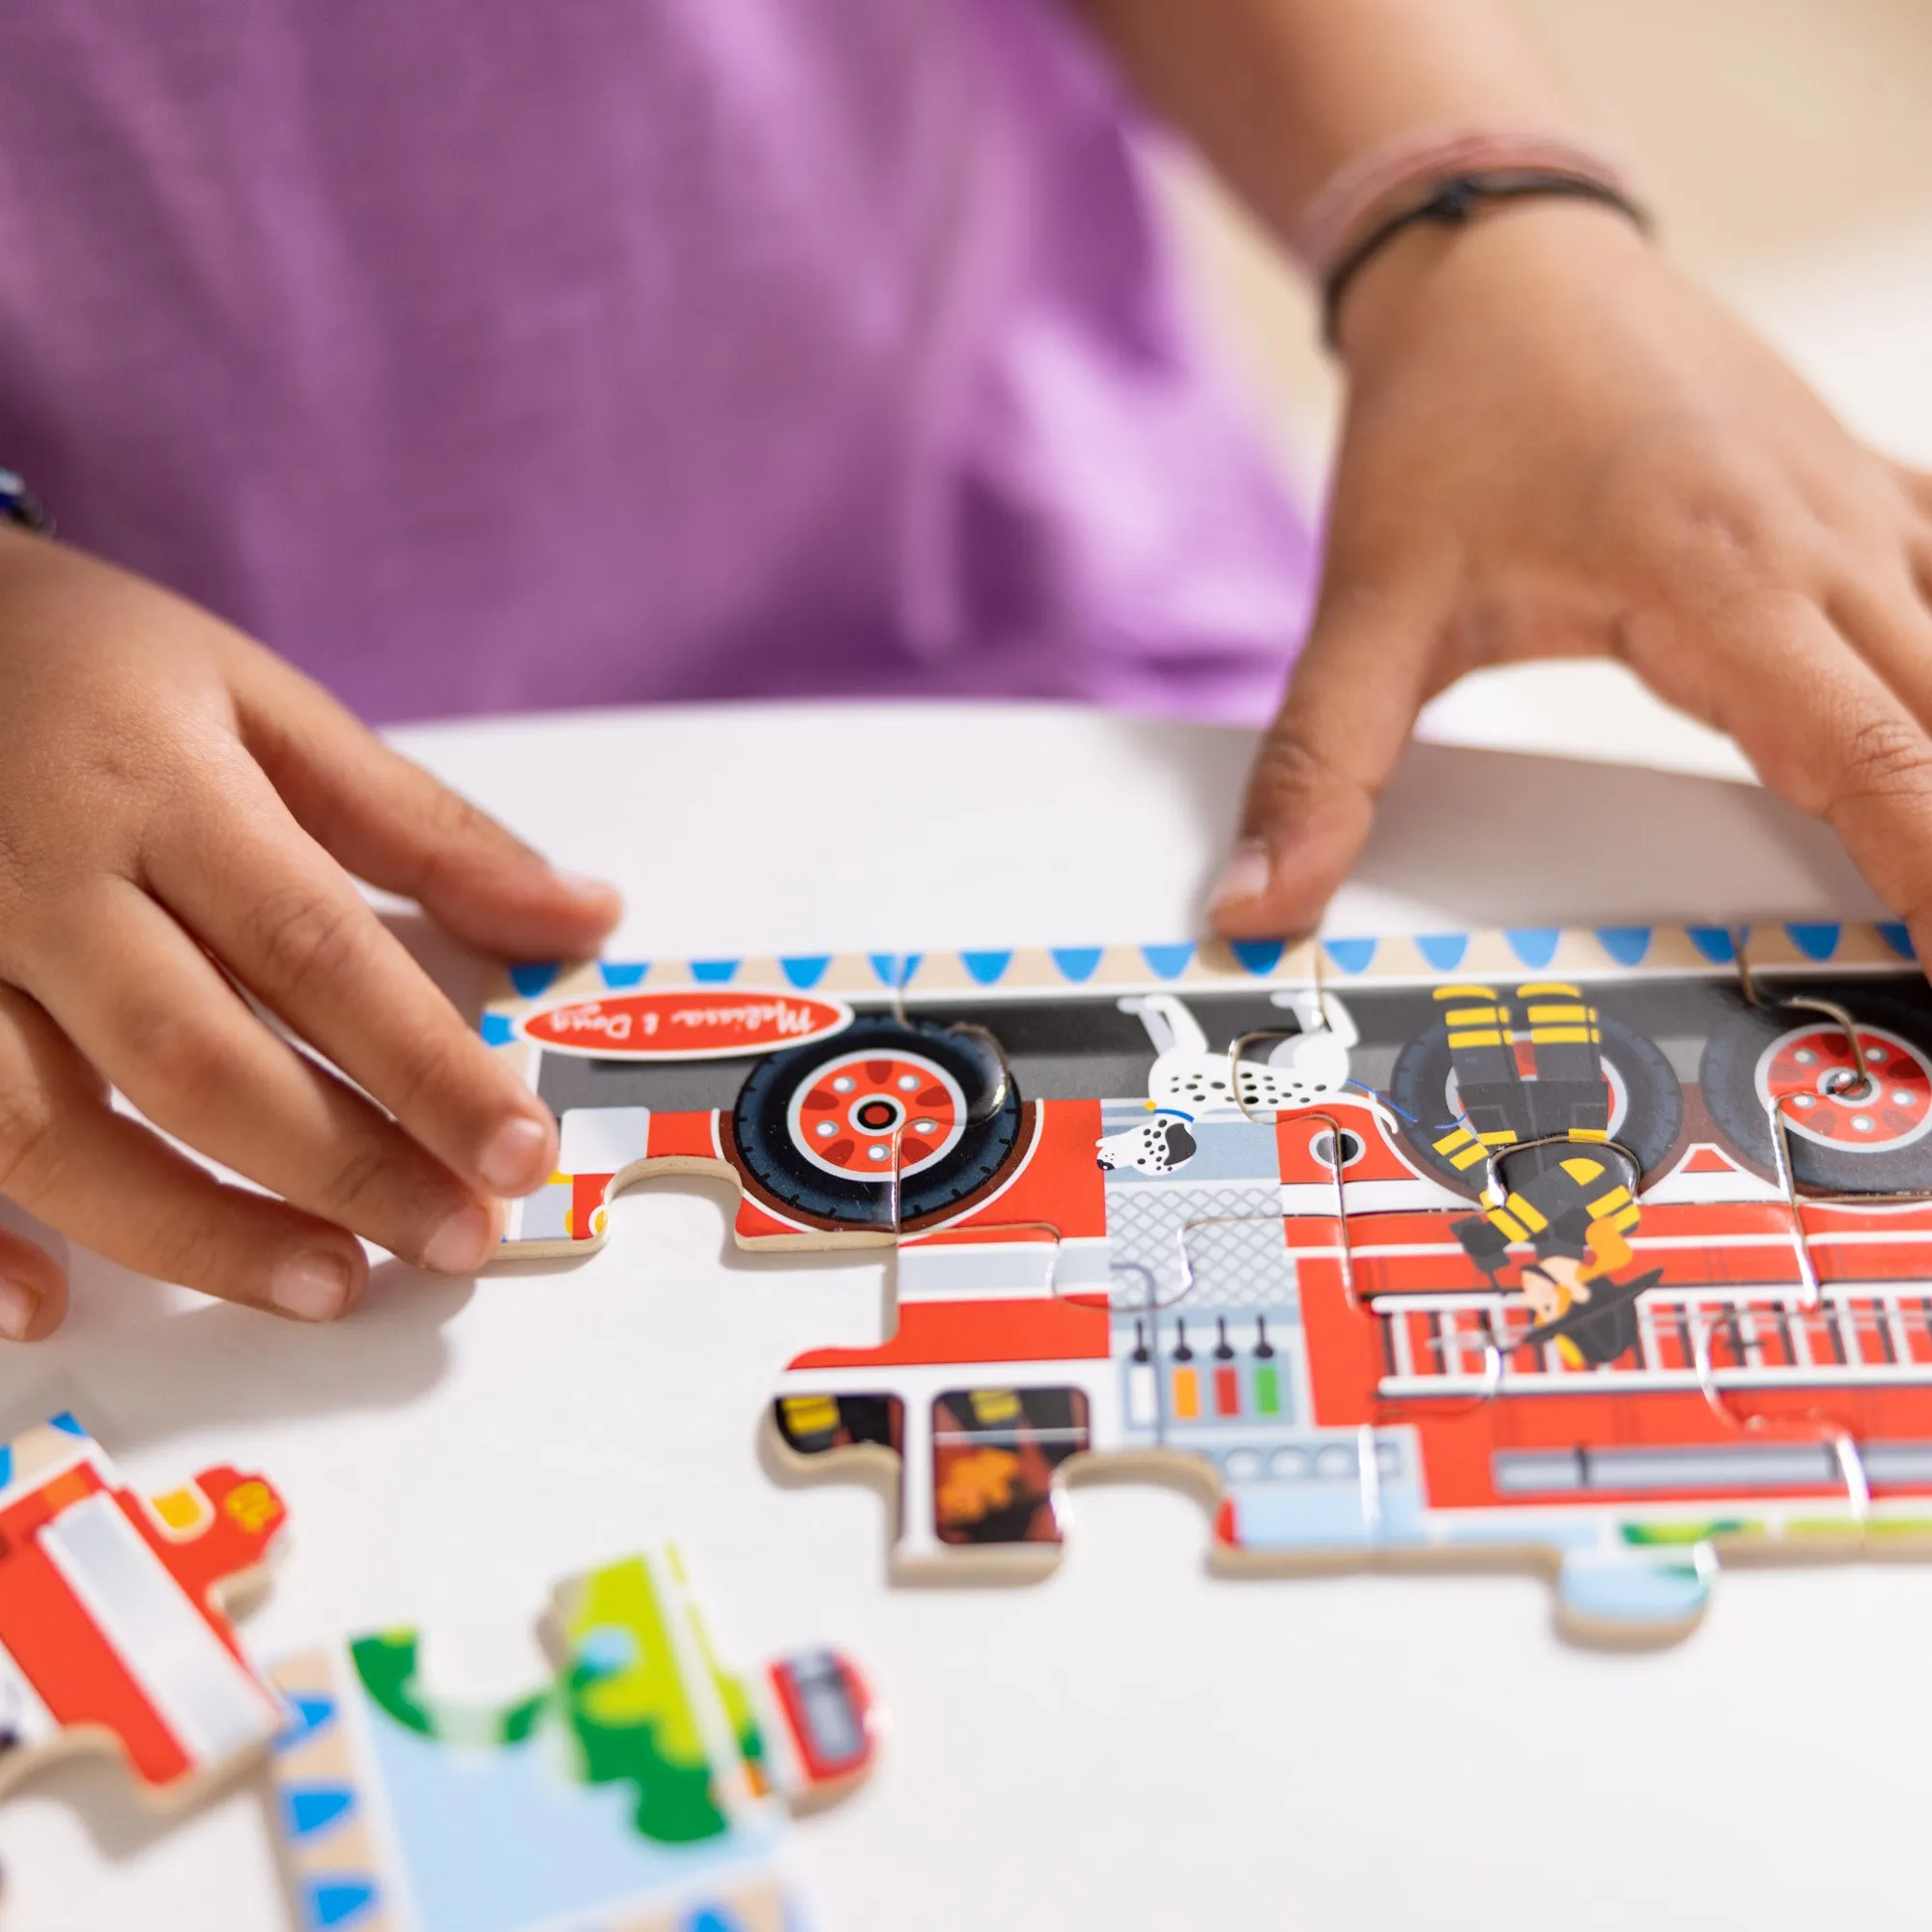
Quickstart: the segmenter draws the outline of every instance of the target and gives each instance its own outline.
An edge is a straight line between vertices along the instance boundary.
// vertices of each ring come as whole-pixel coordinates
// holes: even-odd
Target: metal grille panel
[[[1211,1187],[1120,1185],[1106,1191],[1113,1306],[1122,1310],[1171,1306],[1184,1298],[1190,1308],[1293,1308],[1297,1304],[1293,1263],[1284,1241],[1279,1191],[1275,1186]]]

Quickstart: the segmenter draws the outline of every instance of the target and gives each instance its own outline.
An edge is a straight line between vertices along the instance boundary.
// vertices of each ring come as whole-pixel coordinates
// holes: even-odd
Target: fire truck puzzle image
[[[143,1797],[158,1806],[182,1804],[265,1752],[286,1719],[282,1702],[242,1654],[227,1613],[266,1570],[285,1523],[284,1504],[267,1481],[227,1468],[210,1469],[180,1490],[148,1501],[122,1485],[102,1450],[71,1416],[61,1415],[0,1445],[0,1790],[54,1756],[79,1749],[119,1750]]]
[[[800,1466],[890,1483],[895,1575],[1049,1567],[1065,1529],[1062,1481],[1082,1471],[1181,1476],[1208,1496],[1216,1567],[1266,1571],[1438,1559],[1548,1566],[1564,1627],[1594,1639],[1662,1641],[1685,1633],[1704,1609],[1719,1555],[1920,1554],[1932,1548],[1932,997],[1897,926],[1790,925],[1468,933],[1281,947],[1157,947],[521,969],[482,1024],[561,1121],[559,1174],[515,1212],[504,1256],[582,1253],[602,1242],[611,1194],[650,1173],[705,1172],[737,1183],[736,1239],[748,1248],[896,1244],[896,1330],[875,1347],[813,1350],[784,1372],[770,1426]]]
[[[611,1564],[569,1581],[556,1592],[548,1630],[554,1670],[529,1694],[494,1704],[452,1702],[431,1690],[414,1631],[386,1632],[292,1659],[275,1673],[297,1715],[275,1750],[281,1831],[300,1925],[372,1932],[506,1932],[595,1924],[603,1932],[805,1932],[811,1920],[784,1867],[790,1817],[838,1798],[868,1775],[876,1751],[873,1707],[862,1677],[845,1658],[823,1649],[786,1657],[757,1675],[740,1674],[722,1657],[674,1548]]]

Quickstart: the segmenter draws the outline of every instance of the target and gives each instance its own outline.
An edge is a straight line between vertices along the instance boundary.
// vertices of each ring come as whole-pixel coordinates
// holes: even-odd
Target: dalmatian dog
[[[1276,992],[1271,1001],[1292,1012],[1298,1030],[1274,1042],[1265,1062],[1244,1059],[1235,1065],[1228,1051],[1212,1051],[1199,1023],[1179,997],[1161,993],[1121,1000],[1121,1008],[1141,1017],[1157,1056],[1149,1080],[1151,1104],[1199,1117],[1225,1114],[1266,1115],[1341,1096],[1350,1079],[1350,1050],[1359,1042],[1359,1032],[1339,996],[1309,988]]]
[[[1192,1117],[1176,1109],[1158,1109],[1147,1122],[1099,1139],[1096,1145],[1097,1166],[1106,1171],[1128,1167],[1149,1175],[1166,1175],[1183,1164],[1197,1151],[1197,1143],[1188,1126]]]

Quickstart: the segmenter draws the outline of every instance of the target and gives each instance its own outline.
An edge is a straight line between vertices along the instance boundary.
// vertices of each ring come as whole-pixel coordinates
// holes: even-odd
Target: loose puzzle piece
[[[267,1481],[224,1467],[207,1470],[180,1490],[147,1501],[121,1484],[106,1455],[72,1416],[63,1414],[0,1445],[0,1788],[65,1751],[118,1748],[146,1799],[156,1804],[180,1804],[266,1748],[286,1719],[282,1703],[244,1657],[226,1612],[264,1571],[286,1521],[283,1502]]]
[[[873,1711],[865,1682],[845,1658],[822,1649],[783,1658],[758,1677],[740,1675],[721,1657],[675,1549],[609,1564],[559,1588],[545,1634],[556,1664],[549,1680],[526,1694],[493,1706],[445,1700],[428,1686],[414,1631],[386,1632],[293,1659],[275,1673],[297,1715],[275,1748],[281,1829],[302,1926],[366,1932],[527,1932],[569,1925],[606,1932],[805,1932],[808,1920],[782,1860],[789,1816],[839,1797],[868,1774],[876,1748]]]
[[[1066,1522],[1059,1487],[1085,1471],[1182,1474],[1211,1495],[1216,1565],[1233,1571],[1428,1559],[1548,1563],[1571,1628],[1643,1641],[1680,1634],[1702,1613],[1719,1547],[1765,1554],[1932,1546],[1932,999],[1900,927],[1785,925],[1740,938],[1718,927],[1511,931],[1225,950],[1185,946],[525,970],[484,1029],[561,1119],[561,1171],[508,1230],[504,1255],[583,1252],[599,1243],[610,1192],[640,1175],[698,1166],[737,1182],[739,1241],[799,1248],[897,1240],[897,1330],[877,1348],[812,1350],[788,1366],[773,1416],[779,1439],[808,1468],[869,1472],[895,1487],[895,1569],[941,1574],[1051,1564]]]

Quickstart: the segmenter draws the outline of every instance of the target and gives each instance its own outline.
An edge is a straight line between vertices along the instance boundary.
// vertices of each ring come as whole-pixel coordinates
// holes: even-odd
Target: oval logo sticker
[[[611,994],[556,1004],[523,1015],[517,1025],[522,1036],[547,1049],[599,1059],[685,1060],[768,1053],[832,1036],[852,1023],[852,1010],[842,1003],[785,991],[733,988],[667,990]]]

